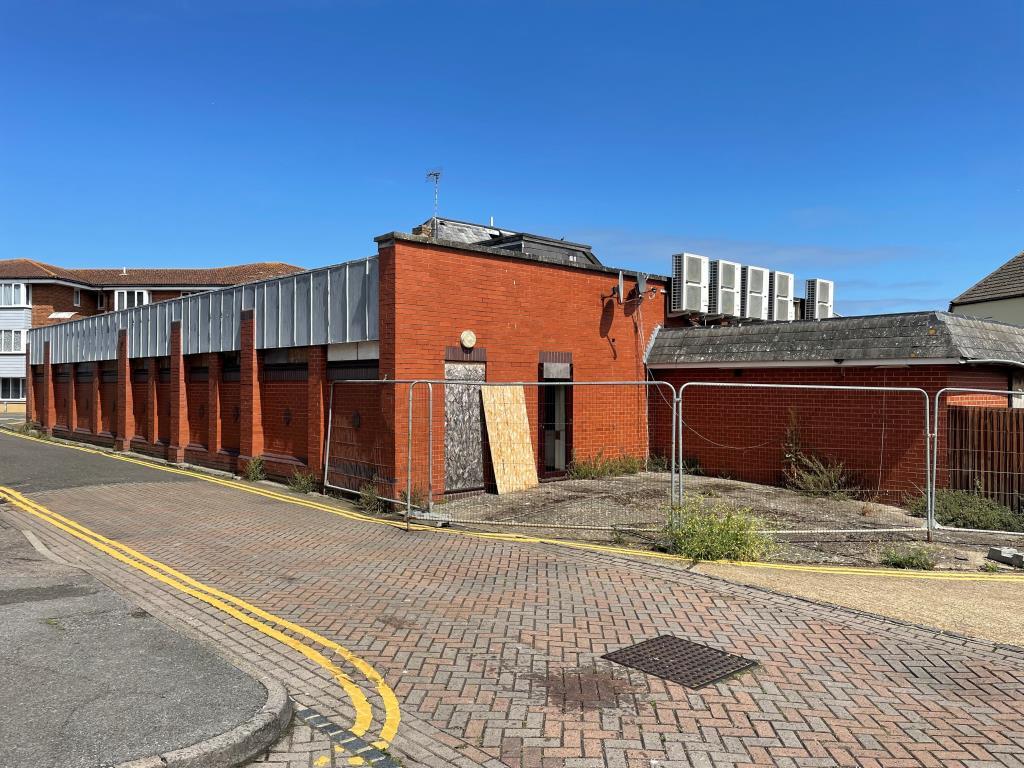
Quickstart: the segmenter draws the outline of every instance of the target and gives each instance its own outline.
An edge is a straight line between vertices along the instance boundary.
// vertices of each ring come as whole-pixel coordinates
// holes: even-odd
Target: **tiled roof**
[[[81,278],[69,270],[40,262],[24,258],[20,259],[0,260],[0,279],[57,279],[80,282]]]
[[[276,262],[257,262],[248,264],[202,269],[87,269],[71,270],[87,281],[96,285],[113,286],[122,285],[147,286],[228,286],[286,275],[301,271],[300,267]]]
[[[56,279],[79,283],[92,287],[129,286],[220,287],[267,279],[302,271],[299,267],[279,262],[261,262],[203,269],[190,268],[180,269],[67,269],[26,259],[0,260],[0,279]]]
[[[986,301],[1019,297],[1024,296],[1024,250],[1022,252],[972,286],[952,301],[950,306]]]
[[[653,367],[733,364],[842,362],[925,359],[970,360],[991,359],[1024,361],[1024,328],[1012,325],[942,312],[912,313],[840,318],[812,321],[753,323],[735,326],[664,328],[659,331],[649,350],[647,363]]]

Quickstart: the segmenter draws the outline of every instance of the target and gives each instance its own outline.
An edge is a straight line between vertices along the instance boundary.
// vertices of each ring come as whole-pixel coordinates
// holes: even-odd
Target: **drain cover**
[[[700,688],[741,671],[756,666],[756,662],[733,654],[683,639],[667,635],[658,637],[606,654],[603,658],[694,689]]]

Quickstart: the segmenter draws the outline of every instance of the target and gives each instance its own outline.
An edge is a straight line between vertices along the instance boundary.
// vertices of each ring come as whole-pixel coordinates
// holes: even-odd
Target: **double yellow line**
[[[364,692],[340,666],[308,644],[286,634],[283,629],[331,651],[356,670],[374,687],[381,700],[384,711],[384,722],[373,744],[378,750],[387,748],[396,735],[400,719],[400,711],[396,696],[380,674],[367,662],[339,644],[311,630],[263,610],[235,596],[200,582],[115,540],[103,536],[31,500],[11,488],[0,486],[0,500],[59,529],[117,560],[142,572],[154,579],[213,607],[291,648],[328,671],[345,692],[356,713],[350,732],[361,738],[365,737],[373,722],[373,710]],[[362,758],[350,758],[350,764],[363,764]]]

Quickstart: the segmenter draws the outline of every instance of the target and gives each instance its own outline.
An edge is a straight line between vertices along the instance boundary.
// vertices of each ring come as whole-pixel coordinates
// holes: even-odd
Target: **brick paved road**
[[[1024,653],[722,582],[669,565],[586,551],[423,531],[409,533],[63,448],[0,436],[0,484],[18,487],[30,498],[210,584],[341,643],[378,668],[398,695],[403,720],[392,750],[407,764],[590,768],[621,766],[863,765],[868,766],[1024,766]],[[4,509],[4,515],[33,530],[64,557],[74,557],[161,616],[183,624],[280,676],[300,705],[315,707],[339,722],[352,723],[353,710],[329,674],[297,653],[202,604],[113,561],[43,523]],[[606,651],[667,632],[757,659],[759,669],[695,692],[597,659]],[[302,728],[273,760],[290,765],[347,764]],[[376,713],[380,699],[367,688]],[[110,468],[124,467],[118,483]],[[71,487],[58,487],[63,472]]]

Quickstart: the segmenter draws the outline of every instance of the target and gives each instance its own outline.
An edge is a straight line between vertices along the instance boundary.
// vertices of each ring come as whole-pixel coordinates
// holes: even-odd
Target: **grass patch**
[[[289,480],[288,485],[289,489],[298,493],[307,494],[316,490],[318,483],[316,476],[312,473],[296,469]]]
[[[935,519],[941,525],[964,528],[999,531],[1024,532],[1024,516],[999,503],[980,494],[968,491],[940,489],[935,492]],[[915,500],[910,506],[909,514],[919,517],[925,517],[927,513],[927,499],[923,496]]]
[[[758,561],[768,556],[774,548],[774,540],[770,534],[760,530],[761,521],[750,513],[750,509],[736,509],[720,502],[709,503],[700,497],[688,496],[683,501],[683,505],[672,510],[672,520],[664,531],[665,550],[696,560],[729,560]]]
[[[882,550],[879,557],[880,563],[884,566],[897,569],[928,570],[934,570],[937,564],[933,551],[927,547],[919,545],[904,545],[902,546],[892,546]]]
[[[568,469],[568,477],[575,479],[598,479],[613,476],[637,474],[645,469],[646,465],[645,459],[628,455],[611,458],[604,457],[603,452],[599,452],[596,456],[590,459],[580,459],[574,458]]]
[[[257,456],[248,460],[244,468],[243,477],[250,482],[257,482],[266,479],[266,474],[264,464],[262,457]]]

